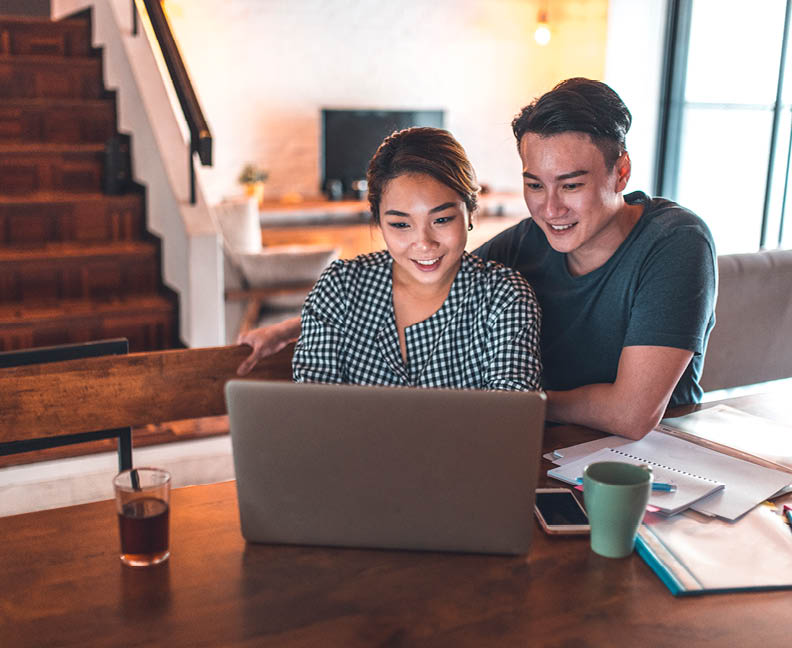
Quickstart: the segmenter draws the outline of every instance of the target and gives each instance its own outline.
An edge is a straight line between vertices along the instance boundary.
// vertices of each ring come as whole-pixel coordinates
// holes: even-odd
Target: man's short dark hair
[[[570,132],[587,133],[604,156],[606,168],[612,169],[618,158],[626,149],[625,140],[632,121],[631,113],[616,92],[602,82],[579,77],[562,81],[551,90],[524,107],[511,123],[518,147],[524,134],[531,133],[544,137]]]

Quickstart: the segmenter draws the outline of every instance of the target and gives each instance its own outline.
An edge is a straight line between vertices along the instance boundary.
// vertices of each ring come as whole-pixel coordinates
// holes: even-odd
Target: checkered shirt
[[[402,361],[392,299],[392,258],[386,250],[351,259],[336,261],[325,270],[305,302],[302,313],[302,330],[293,355],[293,377],[296,382],[305,382],[511,390],[536,390],[540,388],[541,368],[539,342],[541,312],[532,288],[521,275],[505,266],[464,253],[459,271],[442,306],[428,319],[407,327],[405,334],[408,363]]]

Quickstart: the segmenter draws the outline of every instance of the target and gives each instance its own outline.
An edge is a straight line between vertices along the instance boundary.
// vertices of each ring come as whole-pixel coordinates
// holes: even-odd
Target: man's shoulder
[[[671,236],[692,235],[705,239],[710,246],[714,247],[712,235],[705,221],[693,211],[671,200],[661,197],[650,197],[640,192],[635,192],[624,197],[629,204],[644,203],[644,212],[641,218],[644,223],[644,236],[659,239]]]

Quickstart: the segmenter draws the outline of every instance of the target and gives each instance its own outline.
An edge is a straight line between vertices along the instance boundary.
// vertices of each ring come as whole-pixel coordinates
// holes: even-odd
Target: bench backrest
[[[133,426],[218,415],[226,413],[223,390],[226,381],[236,377],[236,368],[251,350],[246,345],[210,348],[174,350],[92,358],[0,369],[0,443],[132,425]],[[289,346],[280,353],[259,363],[249,377],[257,379],[291,380],[291,357],[294,346]]]

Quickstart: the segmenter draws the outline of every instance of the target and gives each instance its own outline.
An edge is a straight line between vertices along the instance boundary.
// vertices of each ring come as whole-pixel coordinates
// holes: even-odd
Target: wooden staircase
[[[177,301],[174,293],[162,285],[159,242],[145,230],[145,194],[139,186],[122,195],[102,194],[106,141],[116,134],[115,96],[103,88],[101,54],[90,45],[90,19],[81,17],[55,22],[46,19],[0,16],[0,351],[116,337],[128,337],[131,352],[179,347]]]

